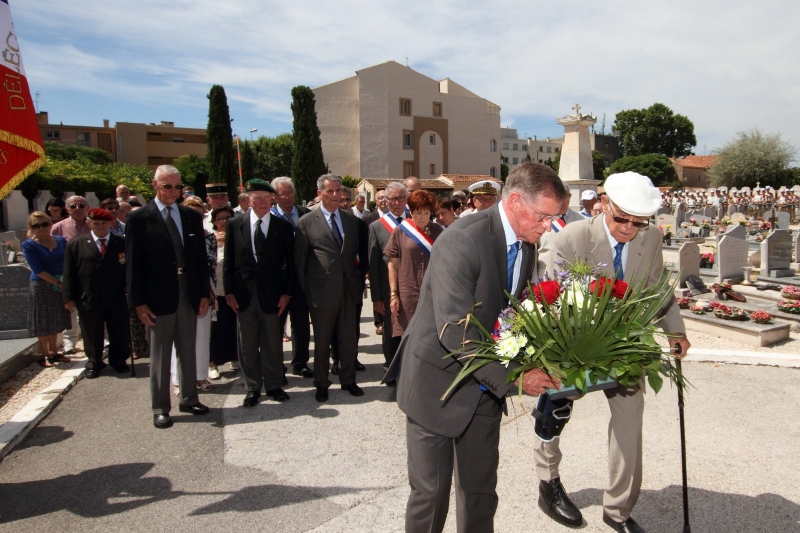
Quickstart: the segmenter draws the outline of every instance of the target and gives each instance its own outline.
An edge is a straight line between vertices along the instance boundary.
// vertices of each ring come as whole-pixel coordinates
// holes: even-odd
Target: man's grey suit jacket
[[[400,365],[397,386],[397,399],[399,408],[416,423],[437,434],[452,438],[462,434],[472,419],[482,395],[481,383],[498,398],[503,398],[512,385],[506,383],[507,368],[496,362],[484,366],[464,382],[444,401],[440,399],[462,367],[461,363],[447,355],[461,347],[464,339],[480,339],[480,333],[473,325],[465,329],[457,323],[472,311],[486,329],[491,331],[501,310],[509,305],[505,295],[507,272],[507,249],[498,204],[489,209],[456,221],[435,241],[430,262],[424,277],[417,311],[401,341],[401,346],[392,365]],[[536,263],[534,246],[523,242],[520,279],[517,295],[534,274]]]

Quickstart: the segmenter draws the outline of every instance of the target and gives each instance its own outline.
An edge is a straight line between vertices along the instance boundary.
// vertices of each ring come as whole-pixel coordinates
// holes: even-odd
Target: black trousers
[[[289,304],[280,317],[281,332],[285,327],[287,317],[291,316],[292,361],[291,363],[294,368],[306,366],[309,361],[310,328],[309,317],[309,309],[304,294],[299,291],[296,295],[291,298]]]
[[[129,355],[129,316],[127,308],[92,311],[79,307],[78,312],[80,326],[84,341],[84,350],[88,360],[86,369],[99,369],[103,367],[104,328],[108,330],[109,340],[109,363],[113,366],[124,363]]]

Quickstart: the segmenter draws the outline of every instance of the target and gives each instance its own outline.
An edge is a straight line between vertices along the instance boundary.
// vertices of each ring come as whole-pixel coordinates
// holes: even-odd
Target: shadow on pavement
[[[34,447],[40,447],[65,441],[74,435],[74,431],[66,431],[64,427],[58,426],[40,426],[33,431],[19,444],[15,446],[15,450],[19,450]]]

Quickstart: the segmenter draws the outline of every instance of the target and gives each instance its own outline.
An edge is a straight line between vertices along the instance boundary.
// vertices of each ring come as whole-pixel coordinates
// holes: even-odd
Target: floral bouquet
[[[710,229],[710,225],[708,221],[709,220],[703,220],[701,223],[701,228],[706,229]]]
[[[785,298],[792,300],[800,300],[800,287],[792,286],[785,286],[781,288],[780,294]]]
[[[675,282],[670,281],[669,274],[665,271],[654,285],[646,286],[646,279],[631,285],[599,274],[603,265],[594,268],[584,259],[578,258],[573,263],[566,262],[559,264],[563,270],[528,287],[518,302],[512,298],[510,307],[502,311],[491,333],[471,313],[458,323],[473,324],[483,335],[484,340],[467,340],[463,347],[448,355],[459,358],[463,363],[463,367],[443,396],[442,400],[473,372],[496,360],[508,367],[507,383],[512,383],[529,370],[540,369],[558,378],[565,389],[574,388],[577,395],[604,381],[629,386],[636,385],[645,374],[654,391],[658,392],[663,384],[663,375],[682,388],[684,381],[673,364],[671,357],[655,339],[656,335],[668,336],[657,330],[655,323],[672,302]],[[519,394],[522,395],[522,380],[518,380]]]
[[[771,314],[765,311],[761,310],[757,310],[750,313],[750,318],[755,322],[761,324],[767,324],[771,322],[772,318]]]
[[[715,261],[715,256],[713,252],[708,252],[702,254],[700,258],[700,268],[712,268]]]
[[[759,230],[765,231],[766,230],[770,230],[772,227],[771,223],[768,221],[761,219],[759,223]]]
[[[777,303],[778,309],[784,312],[796,314],[800,314],[800,300],[782,300]]]
[[[730,218],[726,216],[720,221],[720,225],[726,227],[731,225],[731,223],[732,223]]]
[[[739,308],[722,304],[718,302],[711,302],[711,307],[713,308],[715,317],[728,320],[748,320],[749,317],[747,312]]]
[[[689,308],[691,304],[691,299],[687,297],[680,297],[675,300],[681,309],[689,309]]]
[[[742,226],[747,227],[748,224],[746,220],[744,219],[740,219],[739,221],[739,225]]]
[[[698,225],[697,220],[694,218],[690,218],[689,223],[692,227],[697,227]]]

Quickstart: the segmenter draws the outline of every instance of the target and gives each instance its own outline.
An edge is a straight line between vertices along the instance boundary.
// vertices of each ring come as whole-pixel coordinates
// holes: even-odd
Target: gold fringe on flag
[[[28,139],[15,134],[0,130],[0,141],[19,148],[27,150],[37,155],[39,157],[18,172],[4,185],[0,189],[0,201],[4,198],[24,180],[43,165],[45,161],[44,156],[44,149],[40,144]]]

